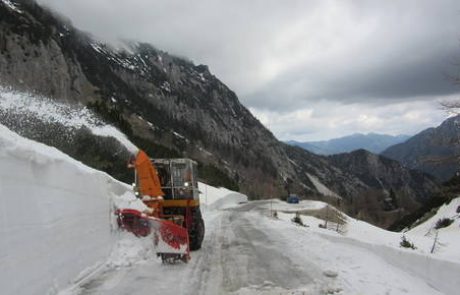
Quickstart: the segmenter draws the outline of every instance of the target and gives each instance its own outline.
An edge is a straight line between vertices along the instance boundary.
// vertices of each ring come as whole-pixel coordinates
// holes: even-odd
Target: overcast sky
[[[243,104],[281,140],[293,139],[303,141],[327,139],[357,132],[374,132],[392,134],[413,134],[425,128],[438,125],[447,116],[439,107],[439,100],[460,98],[460,87],[453,85],[446,76],[460,74],[460,68],[452,65],[460,60],[460,0],[378,1],[236,0],[39,0],[70,18],[75,26],[109,42],[126,39],[150,42],[158,48],[180,56],[184,56],[198,64],[207,64],[215,75],[236,92]]]

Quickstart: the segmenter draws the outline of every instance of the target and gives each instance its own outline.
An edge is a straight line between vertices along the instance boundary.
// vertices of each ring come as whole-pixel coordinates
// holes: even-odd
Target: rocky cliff
[[[387,157],[398,161],[408,168],[420,170],[435,176],[442,181],[446,181],[452,177],[459,171],[460,143],[460,115],[446,120],[439,126],[435,128],[429,128],[419,133],[403,143],[392,146],[385,150],[382,154]]]

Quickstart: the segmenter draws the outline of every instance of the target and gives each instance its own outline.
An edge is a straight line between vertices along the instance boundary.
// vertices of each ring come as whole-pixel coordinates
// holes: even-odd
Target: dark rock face
[[[2,84],[67,102],[84,104],[95,103],[117,108],[130,124],[134,135],[152,140],[197,160],[223,167],[231,177],[238,179],[245,191],[254,195],[263,193],[258,189],[265,180],[271,186],[275,185],[278,169],[287,171],[292,170],[283,160],[284,152],[274,136],[240,104],[236,95],[209,72],[207,66],[195,64],[158,50],[147,44],[126,44],[126,49],[118,50],[97,42],[31,1],[18,1],[16,5],[21,14],[0,3],[0,53],[0,72]],[[281,166],[275,169],[274,160]]]
[[[331,156],[329,157],[330,163],[343,170],[358,176],[361,181],[368,187],[376,188],[380,187],[382,190],[391,189],[406,192],[415,192],[416,200],[422,204],[431,197],[430,193],[436,189],[437,184],[434,178],[419,171],[406,169],[398,162],[369,152],[365,150],[358,150],[350,153]]]
[[[279,197],[286,195],[285,183],[290,182],[290,190],[304,197],[331,198],[337,200],[337,196],[342,197],[341,204],[353,202],[357,196],[372,190],[383,194],[391,189],[404,192],[415,204],[423,201],[436,186],[429,178],[408,172],[404,168],[394,169],[395,162],[380,160],[378,167],[372,166],[372,155],[358,153],[354,156],[357,162],[364,161],[362,165],[344,165],[348,156],[340,155],[333,158],[318,156],[296,147],[289,146],[278,141],[239,101],[236,95],[210,72],[207,66],[198,65],[156,49],[147,43],[127,44],[125,49],[115,49],[95,41],[87,35],[72,27],[70,23],[39,6],[32,0],[12,1],[18,10],[11,9],[0,0],[0,84],[20,90],[43,95],[66,103],[87,105],[108,122],[116,125],[123,131],[140,147],[147,150],[152,157],[180,156],[190,157],[211,168],[202,171],[216,171],[216,176],[222,172],[239,185],[241,191],[253,198]],[[110,165],[110,161],[118,161],[120,157],[113,157],[108,150],[104,149],[105,158],[97,157],[97,149],[92,149],[91,156],[81,147],[75,150],[71,144],[53,144],[65,150],[77,159],[98,158],[99,167],[107,167],[106,172],[117,171],[121,175],[119,168]],[[46,132],[46,139],[38,137],[36,132],[21,132],[26,135],[32,134],[36,140],[52,143],[56,141],[50,132]],[[92,142],[87,131],[77,131],[84,134],[85,142]],[[388,172],[365,172],[373,168]],[[0,111],[0,123],[5,124],[5,119]],[[9,124],[10,129],[16,124]]]
[[[330,193],[322,192],[323,195],[329,196],[329,201],[336,205],[340,206],[349,214],[386,228],[404,216],[411,213],[433,197],[438,190],[438,184],[433,177],[422,172],[408,169],[404,167],[398,162],[369,152],[365,150],[358,150],[353,152],[324,157],[306,153],[301,148],[288,146],[286,149],[291,160],[295,163],[296,172],[301,175],[308,175],[310,182],[301,183],[305,194],[314,195],[315,192],[308,191],[308,187],[315,187],[315,178],[332,191],[342,197],[341,201],[332,199]],[[316,187],[318,191],[322,189]]]
[[[413,169],[417,169],[433,175],[442,181],[446,181],[452,177],[459,169],[460,145],[460,115],[446,120],[439,126],[435,128],[430,128],[425,130],[414,136],[407,141],[390,147],[381,154],[384,156],[399,161],[404,166]]]
[[[424,204],[434,197],[434,193],[439,188],[435,178],[419,171],[411,170],[405,168],[398,162],[369,152],[365,150],[358,150],[350,153],[331,156],[329,158],[330,162],[341,169],[357,176],[364,184],[368,188],[354,194],[349,209],[353,214],[360,218],[385,228],[389,227],[396,221],[420,208],[420,204]]]

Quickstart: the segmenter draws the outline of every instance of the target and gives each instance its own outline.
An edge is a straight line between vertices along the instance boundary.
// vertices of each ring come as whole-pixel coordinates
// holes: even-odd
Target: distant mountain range
[[[460,115],[447,119],[439,126],[435,128],[429,128],[417,134],[405,142],[390,147],[381,154],[384,156],[398,161],[408,168],[420,170],[433,175],[443,181],[450,179],[459,169],[460,147]]]
[[[366,134],[357,133],[351,135],[324,141],[301,142],[293,141],[287,141],[288,144],[298,146],[313,153],[321,155],[329,155],[349,152],[360,149],[364,149],[374,153],[380,153],[389,147],[403,142],[411,137],[407,135],[403,135],[393,136],[389,135],[372,133]]]

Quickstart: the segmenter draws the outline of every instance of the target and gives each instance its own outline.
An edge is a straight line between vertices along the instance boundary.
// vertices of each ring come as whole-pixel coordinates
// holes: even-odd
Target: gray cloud
[[[460,71],[452,65],[453,60],[460,57],[460,2],[455,0],[368,1],[296,0],[287,1],[269,0],[202,0],[198,1],[170,0],[155,1],[147,0],[37,0],[70,17],[76,26],[110,42],[123,38],[150,42],[159,48],[210,66],[211,70],[238,94],[242,102],[260,117],[272,115],[266,123],[279,138],[290,134],[289,128],[276,120],[276,116],[295,117],[298,110],[307,112],[316,105],[316,113],[321,111],[323,120],[333,121],[341,116],[324,105],[328,104],[349,109],[358,104],[370,114],[375,109],[396,111],[402,103],[414,101],[426,111],[427,103],[441,97],[459,93],[460,88],[453,85],[446,79],[445,74]],[[308,128],[298,125],[298,132],[308,137]],[[366,131],[369,126],[357,121],[355,128]],[[439,121],[439,116],[430,116],[432,124]],[[383,113],[379,113],[381,120],[390,120]],[[320,129],[327,124],[314,124]],[[276,126],[269,122],[279,122]]]
[[[452,83],[448,76],[454,74],[456,69],[453,65],[453,57],[460,53],[460,49],[453,46],[447,50],[441,50],[433,55],[415,58],[408,53],[402,53],[399,59],[377,67],[368,67],[357,60],[355,65],[344,67],[340,65],[324,68],[312,66],[296,70],[266,84],[263,88],[247,96],[251,106],[270,110],[289,111],[303,106],[307,106],[314,101],[325,100],[339,101],[343,103],[351,103],[362,102],[378,104],[382,105],[424,97],[429,100],[434,96],[448,95],[460,92],[460,87]]]
[[[377,132],[395,135],[402,134],[412,135],[426,128],[436,126],[446,118],[446,114],[438,107],[436,98],[432,96],[432,100],[417,100],[413,98],[409,101],[377,106],[361,103],[343,104],[339,102],[330,101],[314,102],[308,107],[282,113],[275,111],[250,109],[256,116],[282,140],[292,139],[301,141],[312,140],[322,140],[350,134],[358,132],[363,133]]]

